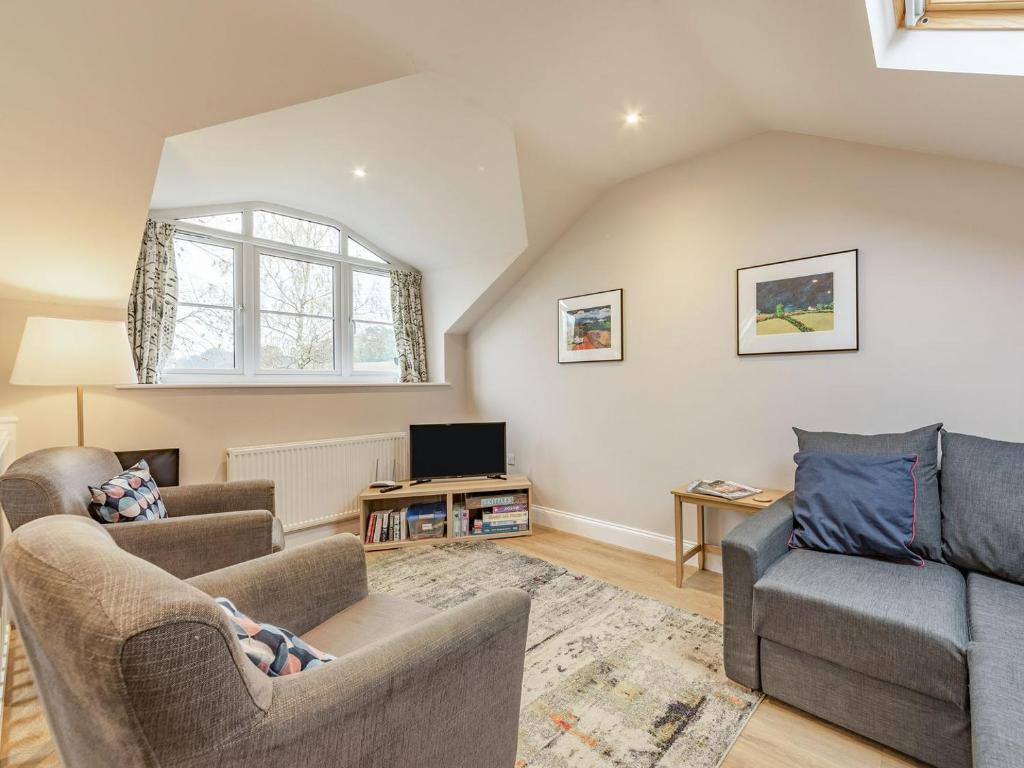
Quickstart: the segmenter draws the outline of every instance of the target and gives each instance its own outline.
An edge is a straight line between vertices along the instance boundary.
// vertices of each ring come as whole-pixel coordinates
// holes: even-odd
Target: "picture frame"
[[[557,299],[558,316],[557,321],[558,363],[606,362],[623,360],[623,289],[615,289]]]
[[[851,249],[798,258],[736,269],[736,352],[738,356],[824,352],[855,351],[859,350],[859,249]]]

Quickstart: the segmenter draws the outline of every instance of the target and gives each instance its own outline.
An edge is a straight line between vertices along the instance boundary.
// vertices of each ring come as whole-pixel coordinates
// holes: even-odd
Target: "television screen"
[[[502,474],[506,472],[505,422],[489,423],[423,424],[410,426],[410,475],[412,480]]]

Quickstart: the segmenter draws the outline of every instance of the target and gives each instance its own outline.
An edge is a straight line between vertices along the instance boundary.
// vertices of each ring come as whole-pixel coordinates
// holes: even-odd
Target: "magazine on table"
[[[688,492],[718,497],[730,500],[736,500],[761,493],[763,489],[748,486],[732,481],[716,480],[712,481],[698,480],[691,483],[687,488]]]

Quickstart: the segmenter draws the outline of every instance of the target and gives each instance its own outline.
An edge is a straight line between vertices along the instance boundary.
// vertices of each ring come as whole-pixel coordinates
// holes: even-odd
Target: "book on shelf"
[[[761,493],[762,489],[744,485],[733,481],[716,480],[712,481],[697,480],[687,485],[687,490],[692,493],[723,498],[729,500],[736,500]]]

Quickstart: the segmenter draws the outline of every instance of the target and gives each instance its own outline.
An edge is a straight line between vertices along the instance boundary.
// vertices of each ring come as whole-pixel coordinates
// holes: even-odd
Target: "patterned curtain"
[[[173,245],[174,225],[169,223],[159,223],[148,218],[136,267],[128,311],[127,326],[140,383],[154,384],[160,382],[161,366],[169,354],[173,339],[177,315],[177,275]]]
[[[391,298],[396,346],[399,361],[401,382],[427,382],[427,367],[423,316],[421,299],[422,275],[417,272],[396,271],[391,271]]]

